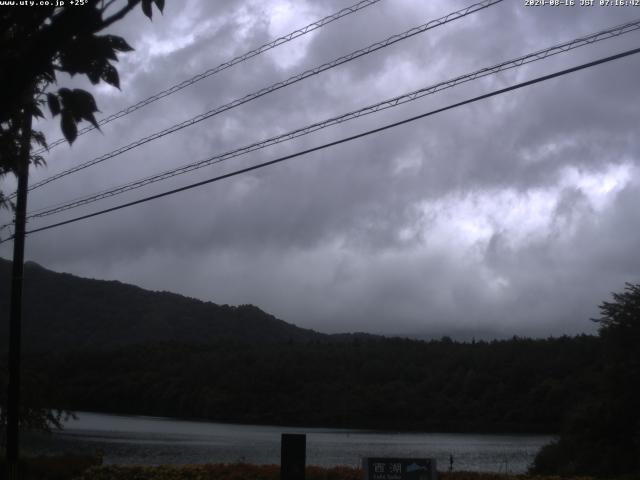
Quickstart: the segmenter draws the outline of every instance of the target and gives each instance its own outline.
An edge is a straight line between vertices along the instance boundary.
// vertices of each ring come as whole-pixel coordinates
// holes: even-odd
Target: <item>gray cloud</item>
[[[640,63],[632,57],[452,111],[272,167],[127,210],[31,236],[28,241],[28,257],[51,268],[87,276],[132,282],[147,288],[169,290],[221,303],[254,303],[285,320],[324,331],[365,331],[411,335],[497,336],[558,334],[595,331],[588,318],[597,315],[597,304],[638,276],[640,269],[635,254],[640,223],[637,211],[639,142],[637,137]],[[199,159],[616,24],[628,19],[628,10],[616,8],[527,8],[520,1],[504,3],[276,92],[34,192],[29,200],[36,209]],[[386,1],[212,77],[79,139],[73,146],[51,151],[48,168],[34,172],[32,182],[309,68],[469,4],[461,2]],[[122,93],[102,87],[96,91],[100,108],[107,114],[350,3],[346,1],[296,2],[278,10],[278,2],[211,2],[191,0],[182,9],[168,1],[166,14],[150,23],[139,13],[114,27],[138,50],[121,61]],[[206,178],[392,122],[540,75],[634,47],[639,33],[632,34],[452,89],[424,99],[264,150],[54,218],[62,219]],[[42,124],[50,139],[58,136],[58,126],[53,122]],[[6,258],[11,252],[5,243],[0,252]],[[33,221],[34,228],[50,221]]]

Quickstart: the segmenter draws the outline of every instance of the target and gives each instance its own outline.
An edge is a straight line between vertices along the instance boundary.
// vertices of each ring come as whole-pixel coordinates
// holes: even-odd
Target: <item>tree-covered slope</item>
[[[56,273],[31,262],[25,264],[23,338],[24,348],[29,351],[53,351],[83,349],[108,349],[128,345],[172,341],[199,344],[228,339],[249,342],[272,342],[317,340],[326,336],[314,331],[300,328],[282,321],[252,305],[232,306],[215,304],[167,292],[155,292],[114,281],[91,280],[64,273]],[[0,318],[6,319],[9,311],[10,279],[11,263],[0,258]],[[6,338],[8,321],[1,321],[0,326],[0,338]],[[0,342],[0,349],[7,349],[6,342]]]
[[[429,342],[360,335],[325,335],[292,326],[251,306],[231,307],[212,304],[165,292],[152,292],[117,282],[91,280],[55,273],[33,264],[27,264],[25,282],[25,343],[29,350],[24,358],[25,397],[43,406],[108,412],[185,417],[237,422],[361,427],[408,430],[559,432],[563,419],[597,388],[602,379],[602,346],[599,337],[585,336],[535,340],[515,338],[500,341],[461,343],[446,338]],[[7,312],[9,263],[0,260],[0,308]],[[4,354],[0,358],[0,378],[6,370]]]
[[[56,406],[80,410],[193,418],[233,422],[377,428],[394,430],[552,432],[559,430],[563,418],[593,390],[600,353],[598,338],[589,336],[540,340],[518,339],[491,342],[459,343],[446,340],[426,342],[400,339],[353,340],[349,342],[327,342],[251,344],[227,342],[205,345],[163,344],[127,347],[113,351],[85,352],[28,357],[26,367],[55,385]]]

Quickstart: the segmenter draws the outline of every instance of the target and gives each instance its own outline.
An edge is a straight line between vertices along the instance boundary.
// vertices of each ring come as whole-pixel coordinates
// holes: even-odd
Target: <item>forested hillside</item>
[[[68,274],[52,272],[32,262],[25,264],[24,296],[23,347],[28,351],[38,351],[82,349],[105,349],[134,344],[175,341],[190,343],[206,343],[223,339],[261,342],[306,341],[322,338],[322,334],[286,323],[252,305],[235,306],[219,305],[167,292],[155,292],[119,282],[85,279]],[[0,317],[7,318],[9,308],[10,262],[0,259]],[[8,321],[0,323],[0,338],[6,338]],[[0,349],[6,349],[6,342],[0,342]]]
[[[516,338],[502,341],[459,343],[446,338],[429,342],[360,335],[326,335],[292,326],[252,306],[221,306],[165,292],[152,292],[117,282],[91,280],[55,273],[34,264],[26,265],[24,338],[26,349],[24,379],[25,401],[40,406],[130,414],[170,416],[237,422],[376,428],[407,430],[557,432],[566,414],[596,389],[601,377],[601,343],[596,336],[534,340]],[[0,261],[0,312],[7,312],[9,262]],[[6,365],[0,365],[0,377],[6,373]]]
[[[599,344],[594,336],[542,340],[513,339],[506,341],[465,344],[448,341],[427,342],[393,339],[327,343],[243,344],[226,342],[203,346],[172,344],[130,347],[108,352],[80,353],[29,358],[30,369],[55,385],[56,406],[82,410],[195,418],[235,422],[378,428],[403,430],[553,432],[560,428],[563,416],[593,389],[598,366]]]

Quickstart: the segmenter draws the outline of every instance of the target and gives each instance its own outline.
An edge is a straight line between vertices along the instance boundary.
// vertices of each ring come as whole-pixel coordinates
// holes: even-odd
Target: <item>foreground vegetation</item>
[[[36,457],[22,463],[23,480],[229,480],[280,480],[280,467],[275,465],[225,464],[170,466],[102,466],[100,458],[87,456],[66,455],[57,457]],[[447,473],[439,473],[438,480],[558,480],[560,477],[546,476],[494,474],[492,473],[458,472]],[[344,467],[325,468],[312,466],[306,468],[306,480],[363,480],[362,471],[356,468]],[[0,458],[0,480],[4,480],[5,470],[2,458]],[[568,477],[564,480],[591,480],[591,477]]]
[[[63,454],[65,455],[47,456],[25,457],[20,459],[19,471],[21,480],[71,480],[84,475],[88,471],[102,465],[102,458],[93,455]],[[5,480],[7,477],[7,467],[5,455],[0,455],[0,480]]]
[[[612,302],[603,302],[600,306],[602,317],[596,321],[600,322],[599,339],[602,345],[602,357],[598,364],[596,388],[580,401],[566,417],[559,440],[543,448],[535,459],[533,471],[540,473],[552,472],[569,475],[586,473],[603,477],[614,475],[633,474],[640,479],[640,385],[640,284],[628,284],[624,292],[614,294]]]
[[[258,466],[241,464],[239,465],[212,465],[173,467],[100,467],[91,469],[76,480],[122,480],[126,479],[147,480],[280,480],[280,470],[278,465]],[[362,470],[346,467],[324,468],[320,467],[307,467],[306,474],[306,480],[363,480]],[[452,473],[439,473],[438,480],[555,480],[559,477],[552,477],[465,472],[454,472]],[[573,477],[573,480],[590,480],[589,477]]]

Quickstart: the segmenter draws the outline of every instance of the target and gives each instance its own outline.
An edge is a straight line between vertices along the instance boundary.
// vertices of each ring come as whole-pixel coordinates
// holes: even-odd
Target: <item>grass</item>
[[[82,475],[91,468],[99,467],[102,463],[102,458],[98,456],[70,454],[48,456],[25,457],[20,460],[20,475],[21,480],[70,480]],[[7,477],[7,469],[5,457],[0,455],[0,480],[5,480]]]
[[[276,465],[259,466],[246,464],[219,464],[215,465],[165,466],[156,467],[142,466],[105,466],[92,468],[88,470],[76,480],[122,480],[126,479],[137,480],[279,480],[280,467]],[[459,472],[439,473],[438,480],[559,480],[560,477],[495,474],[489,473]],[[306,468],[306,480],[362,480],[362,471],[358,469],[343,467],[324,468],[311,466]],[[572,480],[593,480],[587,477],[576,478]]]
[[[280,480],[280,469],[279,465],[221,464],[174,466],[141,466],[101,465],[103,459],[95,456],[66,454],[57,456],[44,456],[27,458],[22,463],[23,480],[231,480]],[[439,473],[438,480],[559,480],[563,477],[545,476],[513,475],[490,473],[464,472],[453,472],[451,473]],[[336,467],[328,468],[309,466],[306,470],[306,480],[362,480],[362,470],[348,467]],[[0,480],[6,479],[6,467],[4,460],[0,457]],[[589,477],[573,477],[572,480],[594,480]]]

